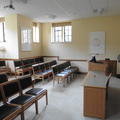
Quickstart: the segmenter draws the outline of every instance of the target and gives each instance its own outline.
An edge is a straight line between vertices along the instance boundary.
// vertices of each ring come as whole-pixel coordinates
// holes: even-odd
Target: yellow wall
[[[23,28],[28,27],[32,29],[32,27],[33,23],[32,25],[33,20],[27,17],[21,15],[15,14],[11,14],[13,15],[9,15],[5,17],[5,21],[6,27],[5,26],[6,34],[5,32],[6,42],[2,43],[0,43],[0,48],[2,45],[2,47],[4,46],[6,50],[7,51],[0,51],[0,58],[10,58],[15,59],[27,57],[40,56],[42,51],[41,42],[41,30],[40,31],[40,43],[33,43],[33,39],[32,42],[32,50],[28,52],[24,51],[21,50],[21,28]],[[38,25],[40,29],[41,29],[41,24],[39,22]],[[1,18],[0,20],[2,20]]]
[[[108,58],[116,60],[118,55],[119,53],[120,55],[120,16],[113,16],[103,17],[104,16],[100,17],[88,18],[76,20],[71,21],[72,23],[73,34],[72,43],[64,43],[66,44],[60,43],[61,44],[55,43],[50,43],[51,35],[51,23],[43,24],[43,32],[42,36],[43,44],[43,55],[54,56],[60,56],[60,58],[80,59],[84,59],[89,60],[91,56],[90,54],[89,56],[89,34],[90,32],[103,31],[106,33],[105,50],[105,55],[97,56],[97,59],[101,59]],[[120,70],[120,64],[119,66],[119,72]]]
[[[61,44],[55,43],[50,43],[51,35],[51,23],[45,24],[43,24],[43,37],[42,35],[43,43],[43,55],[50,55],[55,56],[59,55],[61,59],[62,58],[81,59],[89,59],[90,55],[89,54],[89,34],[90,32],[103,31],[106,33],[105,54],[105,55],[99,56],[96,57],[99,58],[104,59],[105,57],[109,57],[111,59],[115,59],[116,61],[117,56],[120,52],[120,16],[114,16],[112,17],[101,17],[89,18],[77,20],[73,20],[72,23],[73,34],[72,43],[64,43],[66,44],[60,43]]]
[[[18,33],[19,37],[18,35],[19,43],[19,54],[20,56],[18,57],[22,58],[26,57],[39,56],[41,55],[41,50],[42,52],[41,47],[41,43],[33,43],[32,41],[32,51],[29,51],[25,52],[27,51],[22,51],[21,48],[21,28],[23,28],[28,27],[32,29],[32,24],[33,20],[27,17],[20,15],[18,15],[18,29],[19,33],[18,31],[19,35]],[[41,27],[41,24],[38,25]]]
[[[6,42],[0,43],[0,45],[5,47],[5,51],[0,51],[0,58],[8,58],[17,59],[19,58],[18,45],[18,37],[17,22],[17,15],[15,14],[7,16],[5,18],[6,23],[5,26],[5,38]]]

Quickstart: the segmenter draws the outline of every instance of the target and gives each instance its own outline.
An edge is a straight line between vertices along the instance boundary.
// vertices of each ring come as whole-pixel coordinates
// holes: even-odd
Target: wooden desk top
[[[85,78],[84,82],[84,86],[92,87],[105,88],[106,88],[106,85],[108,80],[108,76],[104,76],[106,75],[102,72],[95,72],[89,71],[91,72],[88,72],[87,76]]]

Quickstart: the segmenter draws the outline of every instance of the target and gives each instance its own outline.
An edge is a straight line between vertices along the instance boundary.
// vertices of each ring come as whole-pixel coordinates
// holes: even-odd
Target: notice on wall
[[[90,54],[96,55],[99,54],[97,55],[101,54],[105,54],[105,32],[90,32],[90,37],[89,44],[89,48]]]

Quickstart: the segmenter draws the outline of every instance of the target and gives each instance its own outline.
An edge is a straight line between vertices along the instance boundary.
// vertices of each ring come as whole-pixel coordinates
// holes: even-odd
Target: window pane
[[[71,39],[72,33],[72,27],[70,26],[65,26],[65,42],[71,42],[73,40]]]
[[[3,32],[2,23],[0,23],[0,42],[3,42]]]
[[[36,38],[36,34],[35,36],[36,30],[34,25],[33,27],[33,40],[35,43]]]
[[[73,40],[71,39],[72,33],[72,26],[70,25],[65,26],[53,27],[52,36],[55,36],[53,37],[52,38],[51,42],[70,42]]]
[[[5,42],[5,34],[4,27],[4,23],[2,22],[0,22],[0,42]]]
[[[26,30],[22,30],[22,43],[31,43],[31,30],[29,29],[24,29]]]
[[[38,44],[39,40],[39,27],[37,26],[33,26],[33,42],[37,42]]]

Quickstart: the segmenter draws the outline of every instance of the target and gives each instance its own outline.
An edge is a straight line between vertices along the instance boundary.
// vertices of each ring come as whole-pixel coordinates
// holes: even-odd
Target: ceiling
[[[37,21],[42,22],[54,22],[70,20],[82,18],[88,17],[99,16],[107,16],[116,15],[120,15],[120,0],[27,0],[27,2],[24,2],[20,0],[13,0],[13,4],[15,8],[15,10],[9,9],[5,9],[4,6],[9,4],[10,1],[8,0],[0,0],[0,16],[4,16],[6,15],[15,13],[24,15],[29,17]],[[101,12],[99,11],[104,10]]]

